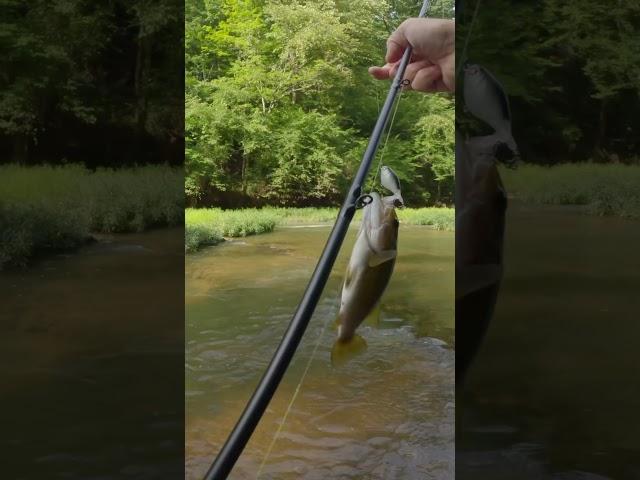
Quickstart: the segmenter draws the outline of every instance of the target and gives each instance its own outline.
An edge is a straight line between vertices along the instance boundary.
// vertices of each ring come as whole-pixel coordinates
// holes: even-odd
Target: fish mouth
[[[493,151],[493,155],[497,161],[505,165],[510,168],[515,168],[516,164],[521,160],[519,151],[511,149],[508,144],[504,142],[499,142],[494,146]]]
[[[466,60],[463,64],[463,68],[465,73],[472,74],[477,74],[479,71],[478,65],[474,63],[467,61]]]

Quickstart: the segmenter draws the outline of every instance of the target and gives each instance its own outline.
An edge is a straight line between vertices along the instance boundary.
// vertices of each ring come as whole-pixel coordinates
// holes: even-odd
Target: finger
[[[368,72],[377,79],[384,80],[389,79],[393,79],[396,74],[399,61],[391,64],[388,63],[381,67],[375,66],[369,67]]]
[[[409,45],[405,32],[406,28],[406,20],[391,34],[387,41],[387,50],[385,60],[388,63],[397,62],[401,58],[404,51]]]
[[[386,65],[381,67],[375,66],[369,67],[368,71],[370,75],[379,80],[386,80],[391,78],[390,72],[392,67],[391,65]]]
[[[438,85],[438,80],[441,80],[442,75],[439,66],[432,65],[424,68],[417,72],[411,83],[411,89],[426,92],[430,92],[437,91]]]
[[[426,60],[420,60],[422,61],[417,61],[409,64],[406,69],[403,79],[407,79],[411,81],[415,78],[416,74],[421,70],[427,67],[432,66],[432,63]]]
[[[435,81],[434,86],[434,90],[432,91],[441,92],[454,92],[455,88],[452,89],[449,85],[442,81],[442,79],[439,79]]]
[[[451,92],[455,92],[455,56],[451,56],[444,61],[440,63],[440,67],[443,74],[442,78],[444,89]]]

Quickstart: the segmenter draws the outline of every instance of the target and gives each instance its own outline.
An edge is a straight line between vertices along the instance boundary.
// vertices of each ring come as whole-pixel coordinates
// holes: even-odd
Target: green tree
[[[367,67],[383,60],[385,43],[390,27],[402,20],[398,9],[410,10],[415,16],[419,8],[416,2],[397,2],[393,5],[384,0],[363,0],[345,1],[323,0],[265,2],[246,0],[228,0],[220,1],[192,0],[187,3],[186,42],[187,69],[186,142],[187,194],[192,204],[214,204],[226,206],[269,203],[293,205],[334,204],[338,202],[360,158],[389,86],[369,78]],[[394,163],[405,181],[409,197],[421,202],[428,198],[432,180],[445,178],[430,173],[428,182],[413,178],[417,169],[429,170],[432,164],[415,162],[417,144],[414,140],[426,127],[417,121],[430,110],[423,94],[414,102],[402,102],[397,124],[399,135],[394,132],[387,148],[389,162]],[[452,104],[452,98],[442,97],[442,101]],[[448,122],[453,126],[453,108]]]
[[[108,11],[101,9],[99,4],[90,4],[84,0],[60,0],[53,2],[38,0],[27,5],[18,1],[3,2],[3,22],[0,26],[0,44],[4,53],[0,59],[2,94],[0,98],[0,131],[13,139],[13,160],[20,163],[27,162],[30,147],[47,126],[45,120],[54,109],[88,123],[96,122],[96,106],[88,104],[85,99],[94,93],[90,64],[94,54],[102,48],[108,35]]]

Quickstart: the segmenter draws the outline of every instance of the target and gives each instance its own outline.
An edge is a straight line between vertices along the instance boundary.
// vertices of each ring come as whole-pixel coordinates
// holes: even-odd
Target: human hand
[[[410,80],[410,89],[428,92],[442,91],[455,92],[455,21],[429,18],[411,18],[406,20],[392,33],[387,42],[386,64],[381,67],[374,66],[369,68],[369,73],[375,78],[381,80],[394,78],[404,51],[408,46],[412,47],[412,58],[406,69],[404,79]]]

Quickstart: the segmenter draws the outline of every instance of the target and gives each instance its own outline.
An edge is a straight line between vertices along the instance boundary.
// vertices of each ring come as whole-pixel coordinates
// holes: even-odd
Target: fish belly
[[[340,326],[339,340],[345,341],[351,338],[359,326],[371,312],[378,303],[388,284],[392,274],[395,260],[390,260],[375,267],[368,267],[360,268],[354,272],[354,277],[349,285],[343,292],[343,299],[339,316]]]

